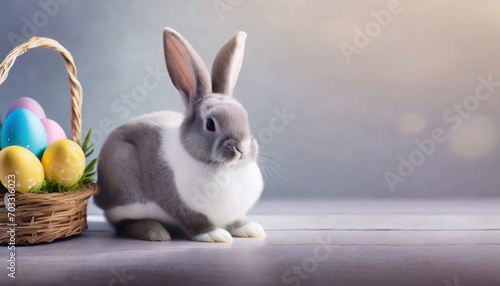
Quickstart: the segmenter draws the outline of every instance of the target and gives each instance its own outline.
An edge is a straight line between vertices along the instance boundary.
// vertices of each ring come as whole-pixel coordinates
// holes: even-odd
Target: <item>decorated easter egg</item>
[[[46,118],[45,112],[39,103],[33,99],[29,97],[22,97],[14,101],[14,102],[10,107],[8,110],[7,115],[8,115],[12,112],[17,109],[22,108],[26,109],[32,112],[40,119]]]
[[[28,149],[18,146],[10,146],[0,151],[0,179],[3,186],[9,189],[13,188],[19,192],[26,192],[38,190],[44,181],[44,170],[42,165],[38,158]]]
[[[34,153],[39,158],[41,158],[44,151],[47,146],[47,135],[44,126],[39,118],[29,110],[21,108],[15,110],[7,116],[1,131],[1,149],[5,148],[9,146],[20,146],[28,149]]]
[[[85,167],[85,156],[81,147],[73,141],[68,139],[63,139],[54,142],[48,146],[43,155],[42,160],[42,164],[45,171],[46,177],[48,179],[64,186],[70,187],[77,183],[84,171]]]
[[[45,130],[47,134],[47,145],[49,145],[54,142],[61,139],[65,139],[67,138],[65,133],[61,126],[56,122],[53,120],[46,118],[44,118],[40,120],[44,126]]]

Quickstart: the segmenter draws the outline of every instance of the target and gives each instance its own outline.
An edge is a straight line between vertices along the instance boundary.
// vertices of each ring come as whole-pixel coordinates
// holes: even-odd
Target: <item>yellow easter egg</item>
[[[23,147],[17,146],[10,146],[0,150],[0,179],[3,185],[8,189],[14,189],[19,192],[29,192],[38,190],[41,186],[44,180],[44,169],[38,158],[29,150]]]
[[[77,183],[84,171],[85,167],[85,156],[80,146],[72,140],[66,139],[58,140],[50,144],[45,151],[42,158],[42,163],[47,179],[67,187],[70,187]]]

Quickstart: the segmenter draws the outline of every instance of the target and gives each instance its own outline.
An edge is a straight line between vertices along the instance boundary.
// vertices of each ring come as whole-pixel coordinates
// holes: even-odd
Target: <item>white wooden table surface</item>
[[[0,247],[0,285],[206,285],[402,285],[436,285],[453,286],[500,285],[500,198],[479,200],[435,200],[431,201],[375,200],[307,201],[279,201],[261,202],[252,211],[251,219],[264,225],[268,235],[266,239],[236,239],[230,244],[211,244],[187,241],[180,237],[165,243],[140,241],[115,237],[101,216],[89,216],[89,230],[77,237],[49,244],[17,248],[17,279],[8,278],[6,269],[8,254],[6,247]]]

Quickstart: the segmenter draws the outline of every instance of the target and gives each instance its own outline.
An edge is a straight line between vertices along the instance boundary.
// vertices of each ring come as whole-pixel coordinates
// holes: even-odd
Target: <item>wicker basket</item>
[[[74,192],[41,194],[31,193],[15,193],[15,245],[35,244],[46,242],[51,242],[56,239],[68,237],[82,233],[87,227],[87,221],[86,212],[88,199],[93,195],[99,192],[99,185],[91,183]],[[11,51],[0,65],[0,85],[4,82],[17,57],[33,48],[47,48],[57,51],[64,58],[69,76],[72,111],[71,122],[71,136],[76,143],[80,144],[81,138],[81,116],[82,88],[77,79],[77,73],[73,58],[69,52],[55,40],[41,37],[33,37],[26,42],[18,46]],[[11,228],[5,201],[1,198],[0,203],[0,244],[7,244],[10,240],[10,235],[7,231]]]

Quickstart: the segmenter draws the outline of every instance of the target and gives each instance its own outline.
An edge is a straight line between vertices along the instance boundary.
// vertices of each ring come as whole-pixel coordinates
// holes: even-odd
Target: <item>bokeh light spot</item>
[[[458,156],[468,159],[477,159],[482,158],[490,154],[494,149],[497,144],[497,131],[496,127],[491,120],[479,115],[474,115],[469,118],[464,120],[461,126],[457,129],[451,132],[450,137],[450,147]]]
[[[406,114],[400,119],[399,124],[399,129],[403,134],[410,135],[415,135],[422,131],[425,128],[426,124],[426,119],[422,114],[418,113],[410,113]]]

